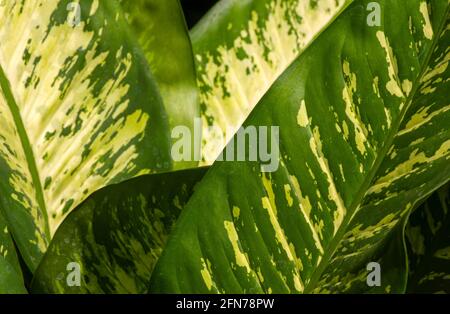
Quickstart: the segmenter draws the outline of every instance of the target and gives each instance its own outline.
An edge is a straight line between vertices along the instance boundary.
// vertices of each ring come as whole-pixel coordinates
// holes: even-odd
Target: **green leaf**
[[[380,1],[382,24],[374,27],[367,25],[368,5],[371,1],[356,0],[314,41],[274,84],[252,112],[244,126],[279,126],[279,169],[272,173],[261,173],[261,162],[217,162],[206,175],[185,207],[153,272],[150,292],[191,293],[226,292],[230,293],[347,292],[404,292],[406,277],[394,286],[395,276],[388,275],[380,287],[371,288],[365,284],[367,275],[366,264],[382,260],[383,251],[390,247],[387,242],[401,232],[409,212],[450,177],[450,145],[448,92],[450,81],[448,44],[450,33],[449,0],[392,0]],[[399,261],[398,269],[407,262],[404,258]],[[399,241],[396,246],[404,251],[404,245]]]
[[[28,267],[34,271],[47,247],[52,235],[67,214],[90,194],[106,185],[120,182],[139,175],[171,170],[169,119],[167,115],[174,112],[167,109],[173,104],[163,103],[155,80],[151,74],[143,53],[133,35],[117,1],[81,0],[79,4],[65,0],[40,1],[8,1],[0,7],[0,114],[2,121],[0,140],[1,207],[19,249]],[[177,121],[192,121],[193,103],[189,100],[186,111],[177,115]],[[179,32],[180,45],[187,45],[181,23],[169,33]],[[161,10],[151,15],[158,21],[168,12]],[[187,76],[186,81],[188,94],[192,84]],[[162,30],[157,36],[159,41],[166,35]],[[164,95],[170,94],[171,86],[166,86]],[[169,6],[174,6],[174,2],[164,1]]]
[[[32,291],[41,293],[146,293],[153,268],[165,245],[167,237],[171,230],[183,207],[191,195],[195,184],[202,178],[206,171],[203,167],[192,170],[188,170],[163,174],[142,176],[120,184],[107,187],[95,193],[70,214],[58,230],[33,279]],[[67,265],[74,262],[79,263],[82,277],[80,286],[69,287],[66,283],[66,279],[70,272],[67,269]]]
[[[192,130],[194,129],[194,118],[200,117],[200,111],[196,78],[196,74],[192,49],[182,10],[178,0],[121,0],[125,15],[132,28],[134,34],[137,38],[154,75],[164,102],[169,121],[170,129],[179,126],[185,126]],[[174,162],[174,169],[195,167],[197,163],[194,159],[187,161]]]
[[[0,294],[5,294],[12,293],[16,294],[21,293],[26,293],[27,291],[25,288],[21,269],[14,244],[10,235],[10,234],[5,220],[0,211]]]
[[[348,0],[293,0],[289,1],[273,0],[228,0],[219,2],[192,30],[191,35],[196,61],[203,129],[202,136],[202,156],[204,165],[212,163],[245,120],[254,107],[278,77],[328,24],[352,1]]]
[[[413,293],[450,293],[450,235],[449,231],[450,225],[450,185],[446,185],[434,194],[419,208],[414,213],[411,217],[407,229],[407,237],[409,246],[410,264],[410,278],[408,284],[408,292]]]

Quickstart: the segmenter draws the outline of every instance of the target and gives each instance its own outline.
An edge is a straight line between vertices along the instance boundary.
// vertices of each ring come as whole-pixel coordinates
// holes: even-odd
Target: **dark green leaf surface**
[[[173,110],[169,110],[170,101],[162,100],[158,90],[162,85],[153,78],[143,52],[134,38],[118,1],[81,0],[79,4],[67,0],[25,1],[11,0],[0,6],[0,115],[2,122],[0,133],[0,206],[20,251],[31,272],[35,270],[55,231],[66,215],[90,194],[106,185],[120,182],[140,175],[173,169],[170,154],[170,122],[167,114],[173,114]],[[178,14],[178,23],[166,34],[162,32],[152,33],[158,43],[177,33],[182,46],[188,46],[186,31],[179,11],[162,10],[166,4],[171,8],[179,3],[164,0],[148,22],[167,20],[174,14]],[[195,97],[192,65],[189,56],[188,48],[184,47],[185,60],[190,72],[180,76],[177,85],[187,82],[186,93],[194,95],[186,97],[186,111],[177,115],[178,122],[192,123]],[[175,74],[175,69],[165,72],[172,78]],[[164,95],[170,94],[171,86],[166,86]],[[145,54],[152,52],[146,47]],[[161,44],[158,54],[164,49]],[[80,19],[76,21],[77,11]]]
[[[349,263],[348,256],[363,259],[371,255],[375,258],[391,259],[395,264],[400,260],[406,264],[406,258],[403,246],[399,244],[394,256],[386,256],[384,247],[393,245],[388,240],[392,228],[397,235],[393,241],[398,242],[403,238],[404,222],[396,224],[399,212],[405,220],[407,214],[422,203],[435,189],[450,179],[450,167],[448,154],[450,133],[447,122],[450,118],[450,109],[447,96],[450,89],[450,76],[448,46],[450,40],[448,15],[444,24],[443,31],[430,56],[428,64],[420,80],[419,87],[403,120],[385,159],[380,166],[374,179],[364,198],[363,203],[354,221],[366,221],[366,234],[376,230],[369,226],[375,225],[379,226],[375,236],[370,242],[366,241],[363,232],[359,245],[350,240],[355,236],[353,231],[348,232],[338,250],[346,253],[337,256],[328,268],[330,271],[341,268],[352,272],[356,279],[354,283],[347,281],[348,291],[355,292],[364,292],[364,283],[365,265],[360,265],[358,281],[356,274],[357,269]],[[385,288],[390,291],[404,292],[407,276],[407,269],[404,265],[397,271],[398,279],[393,279],[386,283]],[[441,14],[447,12],[435,2],[432,8],[438,14],[433,18],[438,21]],[[384,269],[397,268],[397,266],[384,262]],[[397,290],[393,289],[394,284],[404,288]],[[377,245],[367,244],[374,241]],[[370,291],[379,292],[376,288]]]
[[[434,194],[419,208],[414,213],[411,217],[407,229],[407,237],[409,246],[410,266],[410,275],[407,292],[414,293],[450,293],[450,186],[446,185]]]
[[[167,237],[171,230],[183,207],[191,195],[195,184],[202,178],[206,171],[203,167],[193,170],[188,170],[155,175],[148,175],[105,188],[95,193],[69,215],[56,234],[33,280],[32,291],[42,293],[146,293],[149,281],[153,268],[165,245]],[[80,263],[82,278],[80,287],[69,287],[66,283],[68,272],[65,267],[72,262]]]
[[[382,261],[388,271],[396,261],[382,256],[383,250],[395,248],[404,252],[394,269],[405,269],[404,243],[400,241],[388,244],[388,240],[400,238],[407,216],[419,202],[449,179],[450,136],[448,128],[449,114],[448,94],[449,86],[449,4],[447,0],[380,1],[383,19],[380,27],[367,26],[367,1],[358,0],[345,10],[281,76],[259,103],[246,122],[246,126],[280,126],[280,167],[275,173],[260,173],[260,162],[217,162],[201,182],[186,206],[153,273],[150,292],[194,293],[223,292],[233,293],[344,292],[360,291],[373,292],[402,292],[405,288],[407,274],[393,275],[388,272],[381,287],[371,289],[365,285],[367,262]]]
[[[24,286],[22,274],[15,247],[9,232],[8,227],[5,220],[0,211],[0,294],[15,293],[25,293],[27,292]]]
[[[162,96],[168,117],[169,123],[171,129],[177,126],[185,126],[192,130],[194,129],[194,119],[200,116],[198,93],[196,82],[196,74],[192,49],[182,10],[178,0],[121,0],[125,15],[132,28],[133,34],[138,40],[157,82],[159,90]],[[174,162],[174,168],[179,169],[197,166],[197,161]]]

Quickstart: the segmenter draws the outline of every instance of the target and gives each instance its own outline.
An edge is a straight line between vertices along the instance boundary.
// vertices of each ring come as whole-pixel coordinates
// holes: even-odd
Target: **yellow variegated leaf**
[[[408,214],[425,198],[450,179],[450,132],[448,128],[450,77],[450,2],[446,0],[378,0],[381,16],[380,25],[370,25],[368,20],[370,0],[355,0],[312,43],[276,81],[251,113],[242,128],[279,127],[279,137],[271,147],[277,153],[271,155],[275,170],[269,173],[260,172],[265,162],[260,152],[257,161],[238,162],[228,148],[243,149],[246,157],[251,156],[252,141],[243,147],[231,142],[225,151],[226,161],[217,161],[201,181],[185,208],[152,275],[150,287],[152,292],[211,293],[258,293],[401,292],[405,291],[407,274],[404,243],[400,241]],[[379,285],[369,285],[367,265],[379,262],[384,278]],[[398,260],[382,257],[387,250],[399,251]]]
[[[143,176],[119,184],[106,187],[92,195],[69,215],[58,230],[33,279],[32,292],[37,293],[146,293],[153,268],[162,252],[168,237],[183,207],[193,192],[194,186],[203,176],[207,169],[197,168],[195,169]],[[66,285],[66,279],[69,274],[67,264],[77,262],[82,270],[79,287]]]
[[[250,1],[232,0],[230,1],[221,1],[197,24],[191,32],[197,68],[203,127],[202,158],[204,164],[211,164],[216,158],[261,98],[280,75],[295,59],[351,1],[347,0],[254,0]]]
[[[115,1],[83,0],[79,1],[51,0],[26,1],[6,0],[0,6],[0,156],[0,192],[1,208],[16,242],[29,268],[35,270],[53,234],[66,215],[90,194],[103,186],[143,174],[171,169],[169,123],[166,111],[144,56],[132,34],[119,4]],[[190,115],[185,121],[193,120]]]

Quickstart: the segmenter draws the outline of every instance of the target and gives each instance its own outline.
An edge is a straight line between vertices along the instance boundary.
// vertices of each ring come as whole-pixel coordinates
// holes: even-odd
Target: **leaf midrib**
[[[420,86],[421,79],[427,73],[427,67],[429,63],[444,27],[446,24],[450,6],[448,5],[441,24],[435,31],[433,40],[426,57],[423,62],[421,71],[414,81],[412,90],[409,96],[405,100],[405,105],[393,125],[385,143],[363,183],[358,191],[354,200],[350,205],[348,213],[345,217],[338,231],[333,239],[324,250],[324,254],[318,266],[314,269],[310,280],[305,287],[304,293],[312,293],[321,277],[330,260],[333,256],[347,230],[347,228],[354,217],[355,212],[361,203],[365,195],[367,190],[371,185],[372,181],[379,169],[393,143],[405,116],[413,101]]]
[[[12,92],[9,81],[5,73],[1,64],[0,65],[0,89],[5,97],[8,106],[13,117],[14,121],[22,146],[26,159],[28,165],[28,169],[31,175],[34,188],[36,194],[36,198],[45,222],[44,227],[45,235],[49,240],[51,237],[48,219],[47,209],[43,192],[42,185],[31,144],[22,119],[19,108]]]

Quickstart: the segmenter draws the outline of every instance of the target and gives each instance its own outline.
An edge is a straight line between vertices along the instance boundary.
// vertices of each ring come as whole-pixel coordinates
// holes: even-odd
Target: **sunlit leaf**
[[[132,26],[133,35],[137,38],[154,75],[166,109],[171,130],[178,126],[185,126],[194,130],[194,119],[200,116],[198,91],[196,83],[196,74],[192,49],[183,14],[178,0],[121,0],[127,20]],[[173,163],[175,169],[195,167],[197,163],[193,157],[191,161],[182,161]]]
[[[137,42],[133,37],[119,5],[116,1],[83,0],[79,2],[53,0],[49,1],[22,1],[6,0],[0,7],[0,115],[1,119],[0,140],[1,208],[20,251],[29,268],[34,271],[47,247],[52,235],[65,216],[91,193],[106,185],[119,182],[139,175],[171,169],[169,120],[155,81]]]
[[[252,0],[248,1],[236,0],[225,0],[218,3],[194,28],[191,33],[197,68],[203,126],[202,158],[204,164],[211,164],[244,121],[254,107],[278,77],[329,23],[352,1],[348,0]]]
[[[105,188],[90,197],[69,215],[56,234],[35,275],[32,291],[44,293],[143,293],[147,291],[152,270],[163,249],[169,234],[184,205],[191,195],[195,184],[203,177],[207,169],[199,168],[192,170],[188,170],[155,175],[148,175]],[[80,286],[69,287],[65,282],[68,275],[67,264],[77,262],[82,269]]]
[[[378,287],[368,287],[366,264],[381,260],[382,252],[389,247],[388,239],[397,239],[411,210],[450,178],[450,145],[448,92],[450,83],[449,54],[449,2],[445,0],[379,1],[383,16],[381,26],[367,25],[368,4],[372,1],[357,0],[344,11],[295,61],[276,81],[251,114],[243,126],[280,126],[278,170],[272,173],[261,173],[261,162],[217,162],[201,181],[185,208],[152,275],[151,292],[191,293],[226,292],[232,293],[359,292],[404,292],[406,281],[405,273],[398,279],[391,276]],[[398,266],[407,261],[403,257]],[[396,245],[404,250],[402,243]]]

